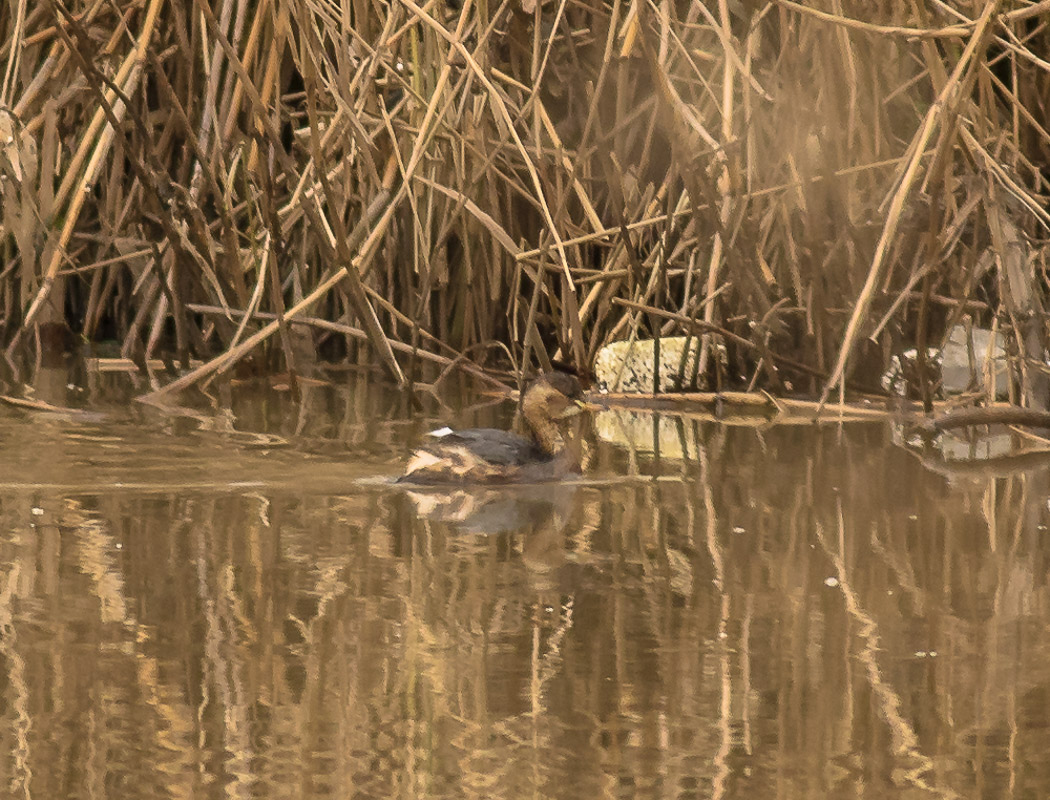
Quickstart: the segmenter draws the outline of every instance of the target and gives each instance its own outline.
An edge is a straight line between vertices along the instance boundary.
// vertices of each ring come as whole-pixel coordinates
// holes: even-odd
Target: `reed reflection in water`
[[[1050,614],[1046,579],[1047,471],[993,477],[946,478],[891,444],[884,426],[750,430],[672,422],[688,460],[591,440],[589,480],[535,492],[415,493],[378,482],[348,483],[341,492],[272,486],[224,490],[182,487],[172,474],[169,489],[0,489],[0,682],[0,782],[13,798],[225,797],[449,798],[594,797],[1042,797],[1050,790]]]

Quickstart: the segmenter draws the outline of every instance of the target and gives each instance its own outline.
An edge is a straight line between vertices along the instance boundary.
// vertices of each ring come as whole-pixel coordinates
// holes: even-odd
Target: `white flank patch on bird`
[[[414,453],[407,464],[405,474],[409,475],[419,470],[427,468],[441,463],[441,459],[434,455],[426,451],[421,450]]]
[[[449,435],[453,433],[453,430],[449,427],[443,427],[430,432],[426,435],[437,438],[441,438]]]

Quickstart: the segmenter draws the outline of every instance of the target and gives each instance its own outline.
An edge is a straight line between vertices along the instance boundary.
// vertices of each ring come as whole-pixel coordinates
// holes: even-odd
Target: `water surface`
[[[582,481],[508,491],[412,493],[387,482],[423,430],[439,424],[510,424],[512,404],[441,407],[429,399],[414,417],[406,399],[354,380],[338,389],[312,387],[298,406],[281,393],[234,390],[229,412],[171,415],[114,404],[97,417],[0,409],[0,781],[7,796],[31,798],[458,798],[1045,797],[1050,790],[1050,609],[1047,587],[1048,470],[966,474],[935,469],[893,443],[889,424],[740,428],[671,418],[604,417],[584,430],[588,465]]]

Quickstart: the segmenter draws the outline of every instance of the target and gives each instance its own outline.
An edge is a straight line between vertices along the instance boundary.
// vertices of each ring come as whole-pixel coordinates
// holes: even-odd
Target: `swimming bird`
[[[455,431],[446,428],[431,433],[436,440],[417,449],[407,463],[405,473],[398,482],[421,484],[483,484],[529,482],[559,479],[579,469],[575,459],[565,447],[558,429],[558,422],[578,414],[584,408],[581,386],[575,377],[563,372],[548,372],[533,380],[526,389],[522,403],[522,413],[529,433],[528,437],[497,429],[484,428]]]

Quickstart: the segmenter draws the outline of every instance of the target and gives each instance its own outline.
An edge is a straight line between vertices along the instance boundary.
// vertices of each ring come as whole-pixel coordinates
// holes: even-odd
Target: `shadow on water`
[[[0,739],[0,779],[14,797],[753,797],[1037,797],[1050,783],[1050,608],[1047,587],[1047,471],[995,477],[941,476],[892,443],[888,425],[737,429],[670,418],[637,436],[638,418],[596,419],[587,437],[588,474],[577,482],[512,490],[408,491],[387,482],[422,431],[435,424],[508,424],[509,404],[409,420],[398,400],[364,383],[309,393],[300,406],[266,393],[234,398],[229,426],[186,425],[139,412],[133,418],[0,411]]]

